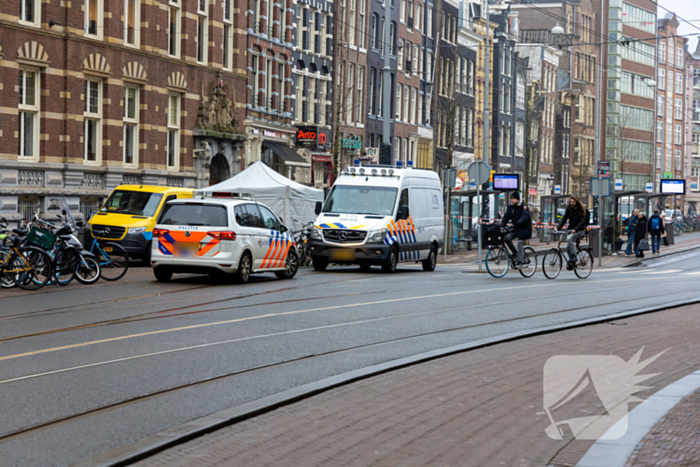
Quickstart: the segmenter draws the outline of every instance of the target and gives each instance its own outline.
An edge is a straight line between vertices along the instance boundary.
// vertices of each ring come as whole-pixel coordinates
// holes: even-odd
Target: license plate
[[[105,247],[102,249],[106,252],[113,252],[113,247]]]
[[[355,261],[355,249],[330,249],[330,261]]]
[[[182,250],[189,251],[199,251],[200,245],[199,243],[178,243],[178,248]]]

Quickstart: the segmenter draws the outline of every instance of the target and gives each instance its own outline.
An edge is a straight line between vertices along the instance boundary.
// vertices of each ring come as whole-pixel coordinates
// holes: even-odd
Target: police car
[[[232,274],[238,283],[246,283],[253,273],[273,272],[279,279],[290,279],[297,273],[299,262],[294,239],[268,207],[249,198],[222,199],[218,198],[195,198],[170,201],[164,207],[154,228],[151,256],[151,264],[157,281],[169,281],[174,273],[197,273],[215,275]]]

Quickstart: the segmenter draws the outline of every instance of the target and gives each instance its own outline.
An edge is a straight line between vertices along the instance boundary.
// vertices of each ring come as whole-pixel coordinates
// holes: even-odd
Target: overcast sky
[[[674,12],[681,17],[678,20],[680,24],[678,34],[686,36],[690,34],[700,34],[700,0],[656,0],[659,6],[657,14],[659,19],[664,18],[668,12],[664,8]],[[689,48],[690,52],[695,52],[699,35],[688,37],[689,41]]]

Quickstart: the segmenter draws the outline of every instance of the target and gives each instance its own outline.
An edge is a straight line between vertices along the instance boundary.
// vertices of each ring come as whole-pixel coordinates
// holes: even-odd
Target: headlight
[[[133,233],[131,234],[138,233],[142,233],[146,232],[147,228],[148,227],[137,227],[133,228],[129,228],[129,233]]]
[[[368,235],[368,241],[371,242],[383,242],[386,235],[388,231],[387,229],[379,229],[381,230],[370,231]]]
[[[320,229],[314,227],[311,232],[311,238],[314,239],[322,239],[322,235]]]

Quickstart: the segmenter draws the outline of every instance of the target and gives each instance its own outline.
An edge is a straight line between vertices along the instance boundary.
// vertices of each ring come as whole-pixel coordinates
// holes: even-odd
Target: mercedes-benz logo
[[[191,233],[190,231],[186,231],[185,234],[186,237],[190,237]]]
[[[105,228],[104,233],[106,235],[108,235],[110,232],[110,228]]]
[[[346,241],[348,237],[348,233],[344,231],[341,231],[338,236],[339,240],[344,241]]]

